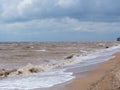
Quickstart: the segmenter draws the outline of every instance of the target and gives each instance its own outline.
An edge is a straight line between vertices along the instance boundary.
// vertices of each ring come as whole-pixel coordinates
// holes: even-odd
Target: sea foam
[[[116,52],[120,51],[120,44],[119,46],[115,46],[107,49],[105,49],[99,52],[94,52],[87,55],[83,56],[74,55],[71,59],[67,59],[46,64],[44,65],[36,66],[28,64],[28,65],[18,70],[24,70],[22,71],[26,73],[27,70],[28,74],[27,75],[25,74],[21,76],[17,75],[19,76],[15,75],[14,77],[10,77],[0,80],[0,90],[28,90],[40,88],[45,88],[52,87],[52,86],[66,82],[74,78],[73,73],[71,72],[65,72],[67,71],[65,70],[70,68],[60,69],[57,68],[67,66],[74,65],[81,62],[90,63],[102,62],[109,59],[108,57],[115,53]],[[36,73],[37,72],[33,73],[29,72],[31,68],[31,67],[36,69],[39,71]],[[103,60],[104,59],[106,60]],[[104,61],[101,61],[102,60]]]
[[[73,77],[71,72],[64,72],[64,71],[63,69],[55,70],[54,68],[54,70],[46,72],[44,72],[40,74],[34,74],[29,76],[21,77],[12,77],[4,79],[0,81],[0,90],[29,90],[41,88],[47,88],[58,84],[63,83],[70,80],[74,78],[74,75]]]

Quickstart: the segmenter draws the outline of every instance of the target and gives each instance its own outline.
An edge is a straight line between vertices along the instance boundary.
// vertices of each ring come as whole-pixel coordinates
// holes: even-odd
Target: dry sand
[[[79,54],[83,53],[79,50],[81,50],[89,52],[92,50],[104,49],[108,47],[114,46],[118,44],[118,42],[68,42],[52,43],[46,42],[48,43],[42,43],[36,42],[34,43],[0,43],[0,69],[14,69],[23,67],[29,63],[31,63],[35,65],[43,64],[44,62],[47,63],[51,61],[52,60],[61,60],[65,58],[67,56],[73,54]],[[116,65],[120,59],[118,59],[120,54],[119,52],[119,54],[115,54],[117,55],[117,59],[113,60],[109,60],[111,61],[105,63],[101,65],[101,67],[89,72],[87,72],[88,77],[80,78],[78,78],[71,83],[72,84],[67,85],[69,89],[68,90],[72,89],[73,90],[86,90],[84,89],[93,90],[98,90],[92,88],[96,86],[100,87],[99,83],[97,86],[97,82],[101,80],[101,78],[109,72],[111,72],[112,69],[115,68]],[[109,89],[97,89],[100,90],[109,90]],[[120,76],[118,72],[116,75],[116,76]],[[91,88],[93,89],[88,89],[88,87]],[[53,90],[57,90],[59,89],[55,89]],[[78,73],[77,77],[79,75]],[[113,90],[111,88],[110,90]],[[49,89],[52,90],[54,89]]]
[[[76,78],[75,80],[66,86],[70,89],[68,90],[120,90],[120,53],[115,54],[116,57],[115,58],[101,64],[97,69],[87,72],[86,72],[88,76],[81,78]]]

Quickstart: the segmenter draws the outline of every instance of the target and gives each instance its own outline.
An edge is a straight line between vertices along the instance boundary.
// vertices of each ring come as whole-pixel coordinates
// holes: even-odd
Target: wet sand
[[[31,43],[0,43],[0,68],[3,69],[10,69],[10,70],[22,68],[30,63],[34,65],[40,65],[45,63],[46,64],[53,61],[58,61],[56,62],[63,60],[67,57],[73,54],[80,55],[84,53],[83,51],[85,51],[89,53],[93,53],[91,51],[95,52],[94,51],[108,48],[112,46],[115,46],[119,43],[117,42],[58,42],[50,43],[48,42],[44,43],[35,42]],[[109,70],[107,66],[106,67],[105,69],[103,68],[91,71],[90,72],[78,73],[74,76],[81,76],[83,73],[83,76],[86,76],[87,74],[87,77],[80,78],[76,77],[78,78],[71,83],[72,84],[67,85],[67,89],[66,87],[63,87],[70,82],[69,81],[63,84],[51,87],[52,88],[44,89],[47,90],[71,90],[69,89],[76,90],[85,90],[85,87],[89,88],[88,87],[89,84],[91,88],[91,84],[94,84],[94,81],[98,81],[101,77],[103,77],[107,69],[108,70]],[[34,68],[34,71],[32,68],[32,72],[35,71],[36,73],[36,68]],[[36,89],[38,90],[42,90],[41,87],[40,89]],[[91,80],[92,77],[95,80]],[[108,63],[107,61],[106,63]],[[90,89],[92,90],[94,89]]]
[[[115,58],[101,64],[100,64],[98,68],[91,71],[89,71],[82,74],[86,74],[87,76],[81,78],[79,77],[78,79],[78,77],[69,84],[66,86],[70,89],[68,90],[120,90],[120,53],[115,54],[116,57]],[[79,73],[81,76],[81,72],[80,74],[79,72],[77,76],[79,76]]]

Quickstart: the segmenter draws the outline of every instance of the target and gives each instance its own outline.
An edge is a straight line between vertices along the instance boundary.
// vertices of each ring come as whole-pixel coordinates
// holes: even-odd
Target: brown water
[[[105,48],[107,46],[111,46],[117,43],[111,42],[113,43],[109,42],[103,42],[105,43],[97,42],[56,42],[50,43],[48,42],[44,43],[34,42],[32,43],[0,43],[0,68],[17,68],[22,67],[28,64],[29,63],[36,64],[34,65],[38,64],[50,62],[51,60],[55,61],[53,60],[62,60],[66,57],[72,54],[77,54],[84,53],[79,50],[81,50],[90,51],[94,49],[98,49]]]
[[[30,43],[0,43],[0,68],[2,69],[9,70],[7,71],[17,69],[8,75],[11,76],[15,76],[15,77],[6,78],[5,81],[3,80],[3,82],[4,82],[8,83],[3,86],[11,85],[10,84],[11,81],[20,83],[24,82],[27,86],[24,85],[23,84],[21,88],[23,89],[22,87],[28,88],[30,89],[24,89],[27,90],[31,89],[28,85],[28,82],[32,80],[33,82],[34,80],[37,85],[38,87],[40,82],[42,85],[42,81],[46,81],[44,79],[55,79],[57,80],[52,82],[55,83],[60,80],[63,79],[61,82],[67,81],[72,79],[73,77],[71,72],[66,72],[65,74],[64,70],[58,70],[55,68],[72,65],[79,62],[77,62],[71,59],[67,59],[66,61],[66,57],[73,55],[79,56],[83,55],[83,56],[91,53],[98,53],[100,50],[108,48],[112,46],[115,46],[119,43],[117,42],[50,42],[46,42],[42,43],[36,42]],[[54,69],[56,70],[45,72],[44,71],[46,70],[46,66],[48,70]],[[19,75],[19,71],[20,72],[20,76],[22,72],[22,76],[18,77],[16,77],[16,75]],[[38,73],[36,72],[44,72],[37,75],[35,74],[34,73]],[[12,86],[8,86],[11,88],[15,85],[12,82]],[[45,85],[48,86],[52,85],[50,82],[50,85]],[[48,82],[44,82],[48,84],[49,80]],[[16,90],[14,89],[10,89],[11,90]],[[16,84],[16,86],[18,85],[20,84]],[[16,88],[19,90],[22,90],[20,89]],[[8,89],[4,89],[4,90],[8,90]],[[2,82],[2,81],[0,81],[1,84]],[[44,86],[43,84],[42,86],[40,87]],[[60,87],[63,88],[63,87],[64,86]],[[58,87],[55,87],[54,89],[56,88]],[[49,89],[52,90],[54,90],[53,89]],[[2,87],[1,85],[0,88]],[[33,75],[31,74],[33,73]],[[35,88],[34,86],[33,88]],[[50,87],[52,88],[54,87]],[[44,90],[43,88],[42,90]],[[29,75],[31,76],[28,76]],[[51,77],[52,75],[52,78]]]

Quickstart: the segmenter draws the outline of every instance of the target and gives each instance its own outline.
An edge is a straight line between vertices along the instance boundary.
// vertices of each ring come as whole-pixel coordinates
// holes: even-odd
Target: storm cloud
[[[9,42],[9,38],[12,34],[13,37],[17,37],[21,40],[20,36],[21,37],[23,37],[22,40],[26,39],[26,37],[31,37],[30,40],[32,40],[32,36],[35,40],[42,40],[47,39],[52,36],[54,38],[59,38],[60,34],[59,33],[61,33],[61,35],[64,35],[64,38],[71,39],[72,41],[72,35],[73,31],[77,37],[74,39],[79,38],[79,39],[83,38],[81,33],[85,32],[84,36],[88,35],[92,33],[91,35],[95,33],[102,33],[98,36],[100,36],[104,33],[105,35],[109,35],[109,37],[113,37],[114,34],[114,38],[120,34],[120,0],[0,0],[0,39],[1,41],[8,40]],[[3,36],[7,36],[6,38]],[[14,38],[12,38],[13,40],[14,42]],[[109,31],[109,34],[105,34],[108,33]],[[76,34],[79,33],[79,35]]]
[[[120,0],[0,0],[1,3],[0,4],[1,8],[0,13],[1,11],[0,19],[3,21],[10,21],[28,20],[35,19],[52,18],[56,18],[67,17],[76,18],[84,21],[85,20],[105,21],[107,20],[114,21],[119,21],[120,19]]]

